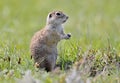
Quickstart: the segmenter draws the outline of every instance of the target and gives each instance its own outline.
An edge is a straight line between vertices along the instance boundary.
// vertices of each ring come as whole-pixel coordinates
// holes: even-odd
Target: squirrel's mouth
[[[62,22],[65,23],[67,21],[65,20]]]
[[[65,20],[64,19],[63,23],[66,22],[69,17],[67,16]]]

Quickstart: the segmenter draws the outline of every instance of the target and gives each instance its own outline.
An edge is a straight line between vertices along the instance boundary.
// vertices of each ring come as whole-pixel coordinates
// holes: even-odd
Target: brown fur
[[[58,24],[54,23],[54,22],[55,21],[59,18],[56,19],[57,16],[55,14],[55,10],[54,12],[52,12],[48,15],[47,19],[47,23],[45,27],[45,28],[42,29],[34,34],[33,38],[32,38],[30,46],[31,55],[34,59],[36,65],[37,63],[37,67],[41,68],[45,68],[46,71],[52,71],[55,67],[57,56],[58,55],[57,52],[57,46],[58,42],[62,39],[69,39],[70,37],[70,33],[69,35],[64,33],[63,29],[64,28],[60,25],[63,24],[58,22]],[[56,11],[57,12],[58,12],[64,15],[64,18],[68,17],[67,16],[61,12],[60,11]],[[48,19],[54,18],[52,17],[54,17],[56,18],[54,20],[52,23],[51,20]],[[49,15],[51,14],[52,16],[51,18]]]

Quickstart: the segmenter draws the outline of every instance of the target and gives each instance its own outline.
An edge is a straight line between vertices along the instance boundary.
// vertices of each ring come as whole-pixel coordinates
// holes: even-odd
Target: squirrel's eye
[[[52,14],[49,14],[49,18],[53,17],[52,16]]]
[[[57,16],[62,15],[60,13],[56,13]]]

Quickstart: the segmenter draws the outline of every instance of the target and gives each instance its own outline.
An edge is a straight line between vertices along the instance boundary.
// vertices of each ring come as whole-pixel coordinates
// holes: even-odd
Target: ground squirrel
[[[57,45],[60,40],[65,39],[69,39],[71,36],[71,34],[65,34],[63,28],[62,24],[66,22],[68,18],[67,14],[66,16],[62,11],[52,11],[54,12],[50,12],[47,17],[46,26],[42,29],[40,31],[36,32],[32,38],[30,46],[30,49],[31,55],[34,59],[35,64],[40,68],[44,68],[46,71],[50,71],[54,70],[56,62],[57,56],[58,56],[57,51]]]

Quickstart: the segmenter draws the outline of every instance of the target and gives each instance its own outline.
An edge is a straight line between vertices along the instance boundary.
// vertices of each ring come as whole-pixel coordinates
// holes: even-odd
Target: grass
[[[81,0],[67,1],[69,0],[59,1],[54,0],[52,1],[43,0],[45,1],[39,0],[4,0],[0,2],[0,83],[11,83],[16,82],[17,79],[21,79],[23,80],[27,78],[27,74],[32,81],[36,81],[42,83],[54,83],[58,82],[63,83],[67,82],[68,83],[78,82],[85,83],[104,83],[108,82],[113,83],[119,83],[120,81],[120,44],[120,36],[119,38],[120,32],[120,4],[119,6],[120,1],[118,0]],[[70,17],[65,25],[65,32],[68,33],[70,32],[72,34],[72,38],[68,41],[64,40],[59,43],[58,48],[59,54],[57,62],[58,66],[63,70],[58,70],[54,73],[48,73],[44,71],[40,71],[33,66],[33,60],[31,60],[29,50],[29,46],[31,38],[35,32],[44,27],[46,19],[47,14],[53,10],[61,10],[65,12]],[[31,70],[31,74],[29,71],[26,70]],[[20,82],[22,80],[17,80]]]

